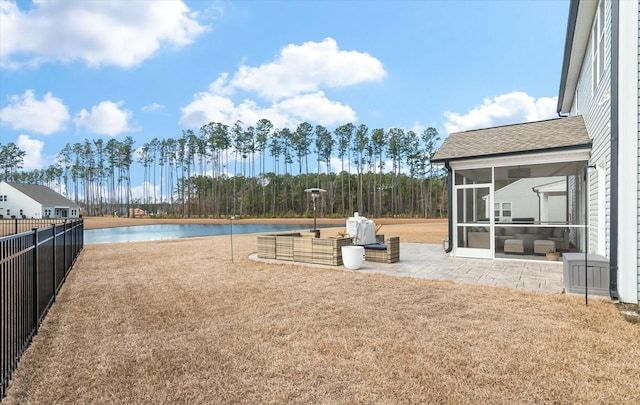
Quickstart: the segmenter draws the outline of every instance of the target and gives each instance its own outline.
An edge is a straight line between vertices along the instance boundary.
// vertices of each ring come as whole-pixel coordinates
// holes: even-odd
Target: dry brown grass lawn
[[[246,258],[257,249],[254,235],[234,235],[235,263],[230,262],[229,236],[86,247],[12,380],[5,403],[457,403],[640,403],[640,324],[628,323],[610,302],[593,299],[586,308],[580,296],[548,295],[435,281],[362,274],[355,271],[257,263]],[[385,226],[385,234],[400,234],[403,240],[424,238],[420,231],[406,224]]]

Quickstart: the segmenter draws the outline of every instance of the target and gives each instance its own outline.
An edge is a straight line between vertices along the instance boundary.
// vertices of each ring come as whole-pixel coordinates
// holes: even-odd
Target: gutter
[[[485,158],[495,158],[515,156],[524,155],[528,155],[534,153],[566,152],[586,149],[591,150],[592,146],[592,142],[591,141],[587,143],[567,146],[519,151],[504,152],[489,154],[468,156],[456,157],[445,157],[438,159],[437,158],[432,160],[433,164],[444,163],[445,167],[448,168],[448,164],[451,160],[460,161],[471,160]]]
[[[452,199],[453,191],[453,179],[452,170],[448,160],[444,162],[445,169],[446,167],[448,174],[448,227],[448,247],[444,250],[447,254],[451,252],[453,248],[453,242],[452,238],[453,230],[452,214],[453,206]]]
[[[618,261],[618,231],[619,177],[618,165],[619,155],[619,125],[618,120],[619,96],[619,0],[613,0],[611,4],[611,112],[610,120],[611,126],[611,135],[610,192],[610,222],[609,226],[610,234],[610,239],[609,250],[610,256],[609,260],[610,268],[610,297],[613,299],[618,299],[617,283]]]
[[[563,64],[562,68],[557,109],[557,113],[562,117],[562,106],[564,101],[566,84],[568,76],[570,57],[571,56],[573,43],[579,5],[579,1],[571,1],[567,26],[567,32],[564,50]]]

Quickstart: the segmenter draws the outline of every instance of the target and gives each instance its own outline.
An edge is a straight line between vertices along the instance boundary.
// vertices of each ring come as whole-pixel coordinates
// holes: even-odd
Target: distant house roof
[[[19,191],[28,196],[42,205],[53,206],[78,207],[77,204],[56,192],[46,186],[31,184],[13,183],[7,182],[7,184]]]
[[[545,151],[590,148],[591,144],[582,115],[541,121],[510,125],[453,133],[448,136],[441,147],[436,153],[432,161],[436,163],[455,160],[492,157],[530,153],[536,151]]]

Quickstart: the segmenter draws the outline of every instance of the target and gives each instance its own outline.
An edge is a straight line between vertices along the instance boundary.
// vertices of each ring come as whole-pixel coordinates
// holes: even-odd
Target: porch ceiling
[[[569,117],[519,124],[453,133],[448,136],[441,147],[436,153],[432,161],[438,163],[448,161],[472,159],[522,154],[534,152],[590,148],[591,144],[582,116]]]

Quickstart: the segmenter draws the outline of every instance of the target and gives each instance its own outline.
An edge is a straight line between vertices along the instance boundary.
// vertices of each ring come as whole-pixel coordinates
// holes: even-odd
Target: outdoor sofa
[[[288,233],[282,234],[262,235],[258,236],[258,257],[260,258],[330,265],[343,265],[341,247],[351,245],[352,239],[347,237],[338,238],[314,238],[313,234],[304,236],[300,233]]]
[[[568,228],[564,227],[542,227],[528,226],[506,227],[496,226],[495,233],[495,245],[497,249],[505,248],[505,241],[516,239],[523,241],[524,252],[534,252],[534,244],[536,240],[545,240],[554,241],[556,250],[569,250],[570,244]],[[467,237],[468,247],[488,249],[490,246],[490,235],[487,227],[481,226],[479,227],[474,227],[468,232]]]
[[[290,233],[263,235],[258,235],[258,249],[257,256],[261,258],[329,265],[343,265],[342,247],[352,245],[352,238],[348,237],[322,238],[316,238],[310,235],[295,232]],[[374,244],[364,245],[365,261],[388,263],[393,263],[399,261],[400,253],[399,237],[390,237],[387,241],[382,240]]]

